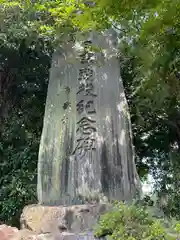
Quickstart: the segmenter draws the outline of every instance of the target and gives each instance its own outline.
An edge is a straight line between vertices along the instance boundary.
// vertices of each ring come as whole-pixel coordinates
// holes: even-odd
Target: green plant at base
[[[126,240],[177,240],[177,235],[169,234],[160,221],[153,219],[143,207],[139,207],[134,205],[127,205],[123,203],[116,203],[113,209],[109,212],[101,216],[100,220],[98,224],[95,229],[95,234],[94,232],[95,237],[99,237],[106,236],[110,239],[119,240],[117,239]]]

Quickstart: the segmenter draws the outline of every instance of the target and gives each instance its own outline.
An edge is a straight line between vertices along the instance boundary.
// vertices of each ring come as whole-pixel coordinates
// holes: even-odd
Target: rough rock
[[[38,234],[35,232],[25,229],[21,230],[19,230],[19,232],[13,236],[14,237],[10,240],[54,240],[56,239],[55,236],[54,236],[50,234]]]
[[[21,229],[28,229],[39,234],[53,233],[68,232],[78,233],[81,232],[91,231],[102,213],[105,213],[111,206],[107,204],[95,204],[93,205],[84,205],[62,206],[54,206],[30,205],[25,207],[21,216],[20,222],[21,224]]]
[[[51,240],[62,239],[62,237],[58,236],[58,239],[57,236],[50,234],[38,234],[29,230],[25,229],[21,230],[16,229],[18,228],[13,227],[3,224],[4,225],[0,225],[0,240]]]
[[[16,228],[10,226],[4,225],[0,225],[0,240],[95,240],[94,236],[93,236],[92,232],[80,233],[61,232],[56,232],[49,234],[50,233],[43,234],[39,234],[36,232],[31,231],[27,229],[19,230]],[[105,240],[105,238],[101,239],[103,240],[104,239]]]
[[[89,232],[90,233],[81,233],[77,234],[73,233],[61,232],[63,233],[55,234],[38,234],[40,235],[35,234],[25,235],[21,235],[21,238],[16,238],[13,240],[96,240],[96,239],[93,235],[93,234]],[[104,240],[106,239],[105,237],[97,240]]]
[[[18,233],[18,229],[17,228],[8,226],[4,224],[0,225],[0,240],[8,240],[12,238],[12,236],[13,236]]]

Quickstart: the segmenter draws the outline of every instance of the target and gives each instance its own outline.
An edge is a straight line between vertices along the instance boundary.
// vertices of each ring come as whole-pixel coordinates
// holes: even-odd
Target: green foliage
[[[24,206],[36,202],[37,164],[39,143],[41,134],[47,87],[47,82],[51,58],[52,49],[50,43],[39,41],[31,45],[26,45],[24,39],[19,41],[14,47],[10,46],[5,46],[0,49],[2,54],[0,57],[2,74],[6,74],[2,80],[0,100],[2,100],[0,108],[1,113],[0,118],[1,123],[0,128],[0,167],[1,171],[0,182],[0,221],[17,226],[18,226],[20,215]],[[12,81],[8,82],[8,76],[12,77]],[[3,93],[8,92],[8,95]],[[4,82],[10,84],[3,84]],[[6,76],[7,71],[8,75]]]
[[[141,178],[145,178],[150,172],[155,181],[155,189],[159,197],[163,194],[168,195],[167,202],[163,207],[163,208],[168,215],[179,217],[179,185],[179,173],[180,169],[179,160],[180,157],[179,152],[179,118],[179,103],[173,95],[166,98],[163,94],[163,91],[158,92],[150,86],[147,88],[139,89],[139,85],[141,87],[140,81],[136,81],[137,79],[136,70],[137,66],[136,59],[132,58],[127,58],[127,55],[123,55],[121,62],[121,73],[124,83],[126,94],[130,108],[136,155],[136,163],[138,168],[138,172]],[[156,94],[159,96],[156,100]]]
[[[109,212],[101,216],[100,220],[95,230],[95,237],[109,236],[109,239],[116,239],[126,240],[124,239],[133,240],[171,240],[176,239],[176,235],[168,233],[168,229],[165,228],[161,222],[157,220],[152,218],[148,212],[144,208],[133,205],[127,205],[123,203],[117,203],[113,209]]]
[[[26,204],[36,202],[36,171],[38,144],[38,139],[33,133],[27,132],[27,128],[22,126],[24,121],[22,116],[17,118],[14,113],[14,116],[9,116],[12,117],[7,119],[9,122],[3,127],[5,127],[1,133],[1,149],[0,153],[1,157],[1,161],[0,166],[1,166],[0,189],[0,219],[9,223],[17,226],[19,223],[19,217],[21,213],[22,209]]]
[[[155,5],[145,9],[136,15],[131,25],[127,24],[128,28],[127,35],[131,42],[127,45],[127,41],[120,46],[121,56],[121,71],[129,103],[131,114],[134,138],[134,142],[136,149],[136,160],[140,176],[146,176],[147,172],[151,173],[155,180],[155,189],[158,193],[158,197],[165,194],[167,198],[166,204],[162,204],[166,215],[179,217],[179,186],[178,182],[179,170],[179,162],[180,156],[179,151],[180,147],[179,128],[180,115],[179,113],[180,103],[179,78],[180,56],[179,52],[180,46],[180,17],[179,15],[180,1],[163,1],[156,1]],[[133,32],[135,37],[132,36]]]

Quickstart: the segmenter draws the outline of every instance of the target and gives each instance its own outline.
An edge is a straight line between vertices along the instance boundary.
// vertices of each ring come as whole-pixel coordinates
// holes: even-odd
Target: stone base
[[[107,204],[94,204],[66,206],[53,206],[55,207],[47,206],[38,205],[38,204],[36,205],[30,205],[25,207],[21,216],[20,222],[21,224],[21,229],[28,229],[39,234],[45,234],[50,233],[57,234],[61,232],[68,232],[73,233],[88,232],[92,231],[99,218],[100,215],[104,213],[112,207]]]
[[[28,229],[19,230],[16,228],[10,226],[4,225],[0,225],[0,240],[106,240],[106,237],[104,237],[100,239],[96,239],[93,235],[93,234],[89,232],[87,233],[81,233],[77,234],[65,232],[60,233],[56,234],[38,234],[35,232],[27,230]]]

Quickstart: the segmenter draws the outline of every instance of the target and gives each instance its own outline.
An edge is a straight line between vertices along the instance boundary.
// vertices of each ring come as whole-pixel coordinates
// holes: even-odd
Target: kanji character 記
[[[94,105],[94,101],[93,100],[89,100],[89,102],[88,100],[85,106],[86,112],[89,114],[95,114],[96,112],[95,106]]]
[[[81,114],[84,110],[84,100],[81,100],[77,103],[76,108],[78,113]]]

